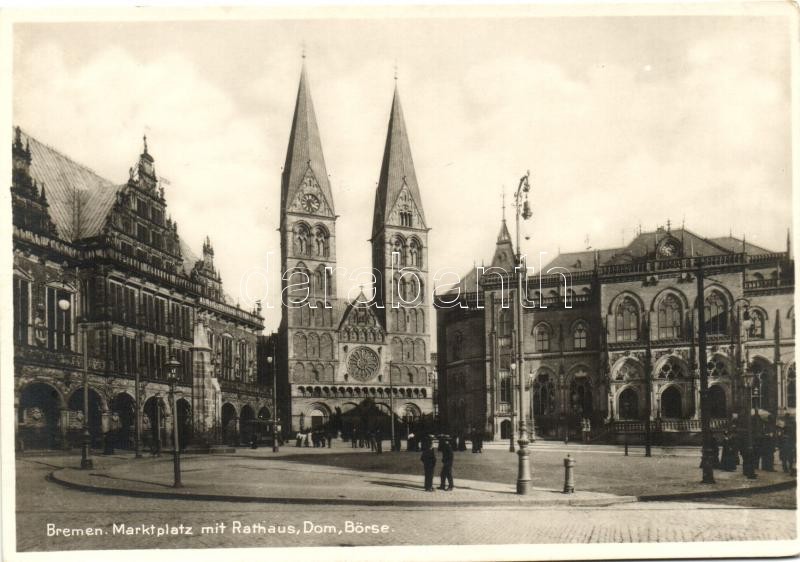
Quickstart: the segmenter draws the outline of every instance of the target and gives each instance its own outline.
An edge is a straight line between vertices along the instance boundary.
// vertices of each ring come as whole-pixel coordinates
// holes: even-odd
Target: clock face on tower
[[[671,242],[667,242],[660,247],[659,253],[661,257],[667,258],[676,256],[678,252],[675,244]]]
[[[303,195],[301,200],[301,204],[304,210],[309,213],[314,213],[319,209],[320,205],[320,200],[313,194],[308,193]]]

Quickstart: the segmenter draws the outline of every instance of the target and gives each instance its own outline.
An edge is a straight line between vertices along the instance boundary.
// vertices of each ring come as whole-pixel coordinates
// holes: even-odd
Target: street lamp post
[[[279,452],[277,432],[277,368],[276,345],[274,337],[272,339],[272,354],[267,357],[267,361],[271,368],[272,388],[272,397],[273,401],[272,414],[272,449],[275,453]]]
[[[82,360],[83,411],[82,432],[81,461],[80,465],[81,469],[89,470],[93,468],[93,461],[91,457],[91,436],[88,423],[89,419],[88,356],[88,351],[85,322],[76,314],[76,323],[79,327],[81,344]],[[64,312],[68,312],[72,306],[69,299],[62,298],[58,300],[58,308]],[[80,280],[77,265],[74,274],[76,290],[76,307],[80,286]]]
[[[711,484],[715,483],[714,474],[714,462],[715,456],[710,425],[710,418],[708,388],[708,372],[705,315],[704,286],[704,272],[699,257],[697,273],[697,298],[698,320],[699,327],[698,334],[699,362],[700,370],[700,396],[701,418],[702,446],[701,464],[702,472],[702,483]]]
[[[515,269],[517,285],[516,294],[516,312],[514,316],[517,327],[517,371],[521,381],[524,371],[524,328],[522,298],[526,269],[521,251],[520,234],[520,217],[526,220],[532,216],[527,197],[530,189],[529,172],[520,178],[519,184],[515,194],[516,236],[516,252]],[[529,491],[531,478],[530,461],[530,452],[527,447],[529,443],[527,435],[525,420],[525,393],[524,385],[520,384],[519,395],[519,435],[517,494],[526,495]]]
[[[178,417],[175,392],[175,387],[177,380],[177,370],[180,364],[172,354],[166,365],[168,376],[170,402],[172,410],[173,428],[173,462],[174,478],[173,487],[177,488],[182,487],[181,477],[180,460]]]
[[[753,445],[752,426],[752,387],[755,375],[746,369],[742,370],[742,381],[745,387],[745,398],[747,399],[745,420],[746,426],[746,447],[743,462],[743,474],[749,479],[756,479],[755,466],[755,454]]]
[[[390,450],[395,452],[395,422],[394,418],[393,397],[392,367],[393,363],[392,361],[389,361],[389,374],[388,372],[389,383],[390,414],[391,441]]]
[[[743,417],[746,424],[746,440],[742,466],[743,475],[750,479],[756,479],[755,466],[755,454],[753,448],[751,411],[752,407],[752,387],[754,379],[754,374],[748,371],[745,347],[746,338],[752,322],[749,312],[749,301],[744,298],[738,298],[731,305],[731,313],[735,304],[740,301],[744,302],[745,308],[740,320],[740,309],[736,305],[736,330],[738,359],[737,364],[739,375],[745,391],[740,399],[740,409],[745,406],[746,410]]]
[[[135,458],[139,459],[142,458],[141,447],[141,397],[140,380],[141,362],[137,362],[135,369],[135,387],[134,391],[135,399]],[[138,340],[138,348],[141,353],[142,347],[143,333],[140,330]],[[140,316],[140,325],[144,319]]]
[[[516,380],[516,370],[517,366],[516,363],[511,363],[510,368],[511,369],[509,390],[510,392],[510,403],[511,409],[510,413],[511,419],[511,428],[509,438],[509,452],[516,452],[514,441],[515,433],[514,429],[515,413],[515,402]]]

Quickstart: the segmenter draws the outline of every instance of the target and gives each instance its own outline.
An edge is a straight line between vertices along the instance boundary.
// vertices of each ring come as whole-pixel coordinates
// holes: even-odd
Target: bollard
[[[564,488],[563,493],[568,494],[574,493],[574,467],[576,463],[575,459],[568,454],[564,461],[565,473],[565,477]]]

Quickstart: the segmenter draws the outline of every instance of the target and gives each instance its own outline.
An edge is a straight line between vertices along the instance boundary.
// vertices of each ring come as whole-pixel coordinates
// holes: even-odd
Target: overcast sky
[[[525,170],[532,170],[533,219],[525,227],[527,253],[581,250],[587,245],[612,248],[630,240],[636,224],[650,230],[670,219],[704,236],[736,235],[775,250],[783,249],[791,215],[789,18],[695,17],[516,18],[485,19],[299,20],[232,22],[16,24],[14,43],[14,123],[114,182],[123,183],[141,148],[141,136],[146,131],[158,173],[169,180],[165,195],[180,235],[199,253],[204,235],[210,235],[227,292],[249,309],[257,296],[277,303],[279,272],[279,189],[300,70],[302,43],[306,48],[308,72],[336,208],[339,265],[349,269],[369,266],[372,210],[391,102],[395,66],[425,211],[430,226],[430,268],[462,272],[492,255],[500,220],[502,186],[510,193]],[[267,310],[267,329],[276,328],[280,309]],[[248,283],[249,299],[239,285],[254,268],[262,272]],[[340,295],[349,283],[340,279]]]

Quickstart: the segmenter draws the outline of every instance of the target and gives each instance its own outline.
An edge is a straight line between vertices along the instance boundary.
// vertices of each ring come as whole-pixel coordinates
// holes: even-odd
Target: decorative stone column
[[[192,398],[192,424],[195,437],[206,444],[217,439],[213,434],[215,428],[221,424],[220,416],[221,408],[221,389],[218,381],[214,374],[211,358],[212,351],[207,339],[205,326],[199,320],[195,325],[193,345],[191,349],[193,365]]]
[[[67,450],[71,447],[68,440],[68,436],[70,413],[70,411],[66,406],[59,409],[59,431],[61,443],[60,445],[62,450]],[[16,413],[16,405],[15,408],[15,427],[17,422]],[[15,434],[16,432],[16,426],[15,428]]]

